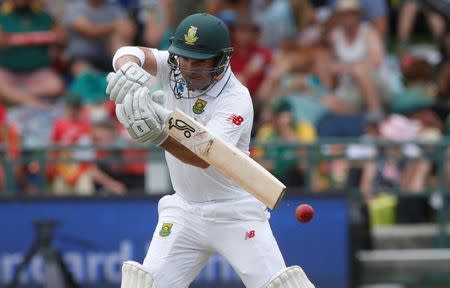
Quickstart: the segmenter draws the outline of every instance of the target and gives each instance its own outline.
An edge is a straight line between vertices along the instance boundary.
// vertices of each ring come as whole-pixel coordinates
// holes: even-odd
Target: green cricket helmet
[[[169,63],[171,71],[170,76],[170,85],[174,93],[177,98],[192,98],[190,91],[198,91],[196,98],[210,90],[218,81],[218,76],[228,68],[230,64],[230,58],[233,51],[227,26],[217,17],[204,13],[189,15],[177,27],[174,35],[170,40],[171,44],[168,50],[169,54]],[[199,61],[213,59],[215,64],[210,68],[182,68],[180,65],[180,58],[199,60]],[[194,75],[192,78],[188,75]]]

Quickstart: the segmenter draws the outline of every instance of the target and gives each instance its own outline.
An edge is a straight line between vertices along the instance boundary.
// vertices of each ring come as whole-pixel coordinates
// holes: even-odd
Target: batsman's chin
[[[209,86],[210,82],[210,81],[202,77],[197,78],[190,78],[186,77],[185,79],[186,81],[186,85],[188,89],[187,90],[200,92],[204,90]]]

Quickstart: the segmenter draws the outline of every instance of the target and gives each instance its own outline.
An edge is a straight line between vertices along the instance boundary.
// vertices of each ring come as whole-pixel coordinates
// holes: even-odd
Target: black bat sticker
[[[183,133],[186,138],[190,138],[195,131],[196,131],[194,127],[191,126],[184,121],[179,119],[174,119],[172,116],[169,120],[169,130],[173,128],[175,128],[181,131],[185,131]]]

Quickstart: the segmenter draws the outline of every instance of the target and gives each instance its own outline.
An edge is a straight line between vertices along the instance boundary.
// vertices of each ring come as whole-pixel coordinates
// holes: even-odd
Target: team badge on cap
[[[194,45],[198,38],[196,35],[197,29],[198,28],[194,26],[190,26],[190,28],[188,30],[187,34],[184,35],[185,39],[185,43],[190,45]]]
[[[193,106],[192,109],[195,114],[200,114],[204,112],[204,109],[208,102],[202,99],[197,99],[197,100]]]
[[[160,236],[162,237],[166,237],[170,235],[171,231],[171,229],[173,225],[172,223],[163,223],[162,227],[159,233]]]

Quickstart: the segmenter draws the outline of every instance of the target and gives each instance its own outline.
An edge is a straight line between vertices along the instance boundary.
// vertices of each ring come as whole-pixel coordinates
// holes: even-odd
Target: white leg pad
[[[298,266],[290,266],[283,270],[278,273],[268,284],[266,288],[313,288],[315,287],[310,281],[302,269]]]
[[[156,284],[150,273],[145,269],[143,265],[133,261],[125,261],[122,266],[122,277],[121,288],[156,288]]]

